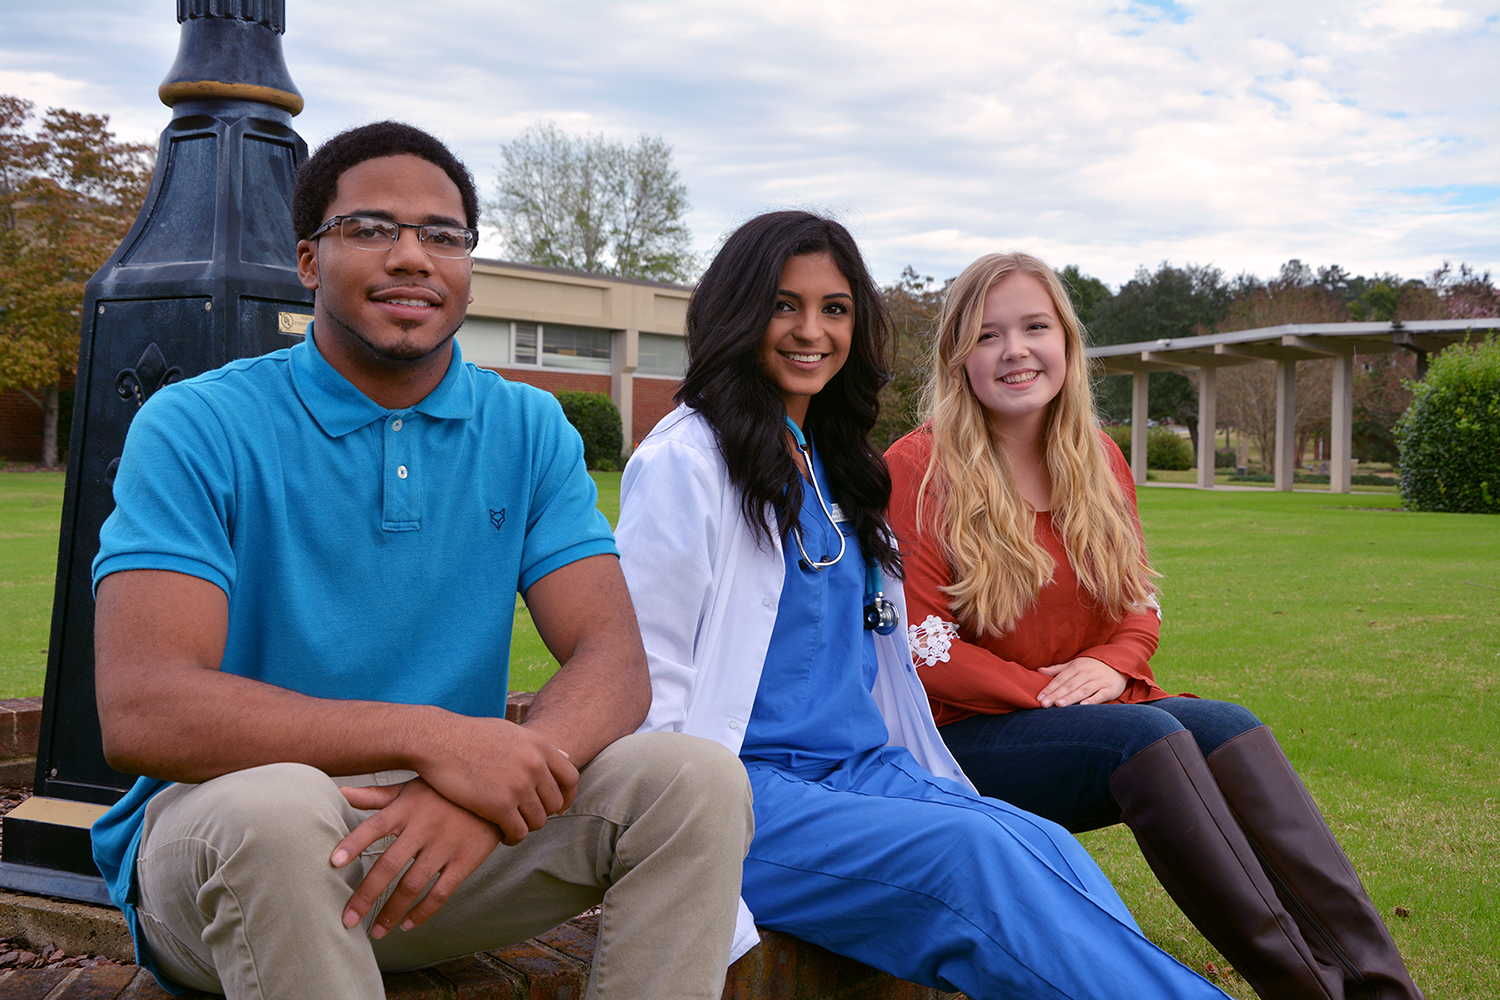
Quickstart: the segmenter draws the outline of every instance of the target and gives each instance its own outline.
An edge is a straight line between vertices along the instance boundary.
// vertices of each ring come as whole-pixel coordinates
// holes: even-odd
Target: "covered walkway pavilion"
[[[1086,350],[1096,376],[1132,374],[1131,467],[1136,484],[1146,483],[1148,384],[1150,372],[1195,369],[1199,372],[1197,486],[1213,489],[1218,369],[1225,366],[1269,362],[1275,364],[1276,410],[1274,489],[1288,491],[1293,488],[1295,461],[1295,372],[1297,360],[1332,359],[1330,492],[1350,493],[1352,445],[1352,391],[1355,354],[1378,354],[1404,349],[1417,353],[1419,377],[1425,370],[1426,356],[1472,336],[1476,339],[1500,328],[1500,317],[1479,319],[1284,325],[1218,334],[1093,347]]]

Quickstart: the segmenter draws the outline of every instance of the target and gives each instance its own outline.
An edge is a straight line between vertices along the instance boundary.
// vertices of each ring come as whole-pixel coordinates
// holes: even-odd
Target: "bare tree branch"
[[[690,233],[683,219],[688,210],[687,191],[672,163],[671,148],[660,136],[641,135],[633,146],[596,134],[571,136],[549,121],[531,126],[513,141],[502,146],[503,165],[497,174],[497,196],[485,205],[484,221],[500,229],[505,256],[518,261],[590,272],[668,281],[690,281],[697,274],[697,260],[690,250]]]

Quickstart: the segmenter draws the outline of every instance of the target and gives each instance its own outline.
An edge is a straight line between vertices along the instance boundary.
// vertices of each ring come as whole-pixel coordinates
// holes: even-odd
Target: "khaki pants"
[[[753,833],[748,782],[738,758],[717,744],[682,734],[629,735],[606,748],[582,771],[574,804],[515,847],[499,846],[430,919],[411,931],[394,930],[376,942],[366,933],[379,901],[361,927],[345,929],[340,919],[349,897],[379,853],[380,843],[359,862],[337,870],[328,862],[334,846],[369,813],[350,808],[330,777],[304,764],[278,764],[248,769],[198,784],[169,785],[148,806],[138,862],[140,932],[163,973],[184,986],[240,998],[305,997],[366,999],[384,996],[379,972],[412,969],[530,938],[596,905],[603,905],[588,994],[594,1000],[721,997],[745,855]],[[388,775],[351,783],[390,783],[407,775]]]

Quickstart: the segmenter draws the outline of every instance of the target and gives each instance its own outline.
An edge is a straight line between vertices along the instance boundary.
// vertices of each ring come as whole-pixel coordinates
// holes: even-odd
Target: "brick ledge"
[[[453,960],[428,969],[385,976],[388,1000],[582,1000],[597,932],[597,916],[583,916],[570,921],[537,938],[505,948]],[[761,930],[761,944],[731,966],[723,996],[727,1000],[959,1000],[960,994],[949,994],[898,979],[779,932]],[[0,970],[0,995],[45,997],[49,1000],[171,1000],[146,971],[132,965],[76,969]],[[0,699],[0,783],[29,784],[34,774],[39,735],[42,698]],[[507,719],[522,722],[535,694],[517,691],[508,697]],[[186,993],[181,1000],[217,1000],[211,994]],[[5,776],[13,772],[24,776],[15,781]]]

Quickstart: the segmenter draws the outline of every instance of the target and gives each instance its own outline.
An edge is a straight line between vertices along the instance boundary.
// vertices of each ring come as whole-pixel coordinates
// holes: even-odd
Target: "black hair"
[[[344,172],[365,161],[382,157],[409,154],[425,159],[442,169],[456,184],[462,199],[467,227],[476,228],[478,220],[478,198],[472,175],[464,165],[439,139],[416,127],[398,121],[382,121],[352,128],[327,139],[297,170],[291,208],[293,228],[298,240],[305,239],[324,221],[324,214],[336,195],[338,181]]]
[[[697,284],[689,302],[686,321],[687,370],[676,398],[700,411],[714,428],[733,485],[741,492],[741,511],[756,536],[769,540],[773,530],[767,511],[773,511],[782,537],[798,523],[803,483],[786,443],[785,406],[779,390],[762,369],[757,351],[770,323],[784,265],[790,257],[827,252],[850,285],[853,298],[853,333],[849,355],[840,371],[811,399],[803,430],[818,444],[834,498],[850,521],[864,553],[893,575],[900,575],[900,558],[883,515],[892,489],[887,465],[867,437],[878,415],[878,391],[889,380],[890,319],[879,292],[850,233],[838,222],[801,211],[783,211],[758,215],[731,234]]]

